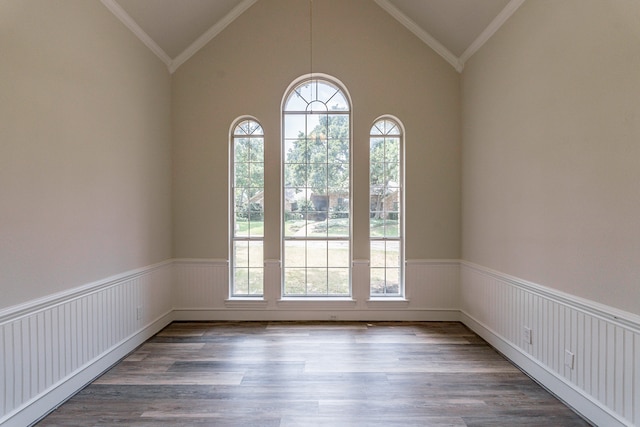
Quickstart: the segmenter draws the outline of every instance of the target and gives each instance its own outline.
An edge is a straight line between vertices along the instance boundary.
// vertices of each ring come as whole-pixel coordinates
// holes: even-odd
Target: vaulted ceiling
[[[212,39],[230,23],[258,0],[101,0],[104,4],[162,60],[172,72]],[[463,69],[465,62],[488,40],[525,0],[372,0],[394,17],[459,71]]]

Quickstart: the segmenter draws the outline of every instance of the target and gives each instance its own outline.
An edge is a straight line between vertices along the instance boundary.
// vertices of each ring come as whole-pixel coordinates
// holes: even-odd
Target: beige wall
[[[359,190],[353,197],[355,215],[354,232],[354,258],[368,258],[368,133],[374,119],[383,114],[396,115],[405,124],[407,147],[407,222],[406,256],[410,259],[459,258],[460,252],[460,136],[459,75],[452,67],[373,2],[364,0],[325,0],[314,3],[314,71],[332,75],[344,83],[353,100],[353,184]],[[241,115],[253,115],[263,124],[266,142],[266,259],[279,259],[280,149],[280,107],[285,90],[294,79],[309,72],[308,3],[294,0],[269,0],[256,3],[172,75],[172,94],[174,158],[174,257],[228,259],[228,133],[232,122]]]
[[[171,215],[170,76],[165,66],[98,1],[74,0],[11,0],[0,2],[0,309],[171,258]]]
[[[635,0],[536,0],[526,2],[506,24],[468,63],[463,74],[463,259],[537,283],[640,315],[640,3]]]

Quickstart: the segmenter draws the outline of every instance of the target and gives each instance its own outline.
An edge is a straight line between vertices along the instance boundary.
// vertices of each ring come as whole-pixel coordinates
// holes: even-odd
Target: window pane
[[[263,163],[250,163],[250,187],[258,188],[262,188],[264,185],[264,168]]]
[[[324,241],[307,241],[307,267],[327,267],[327,256],[328,258],[327,246],[328,242]]]
[[[285,241],[284,254],[284,262],[287,267],[306,267],[306,241]]]
[[[331,295],[349,295],[349,268],[330,268],[328,271],[328,293]]]
[[[309,158],[309,163],[327,163],[327,141],[316,135],[316,136],[309,139],[307,143]]]
[[[307,152],[306,139],[302,138],[303,139],[289,140],[285,141],[284,151],[285,159],[285,163],[301,163],[303,164],[307,162]]]
[[[400,237],[399,228],[398,212],[387,212],[387,219],[384,220],[385,225],[384,227],[385,237],[391,238],[396,237]]]
[[[235,295],[243,295],[249,292],[249,268],[233,268],[233,282],[234,286],[232,294]]]
[[[334,86],[326,83],[327,82],[318,82],[317,87],[317,99],[323,103],[327,103],[332,97],[338,93],[338,89]]]
[[[234,145],[234,162],[249,162],[250,143],[248,138],[236,138]]]
[[[256,268],[254,267],[262,268],[264,264],[263,261],[263,241],[252,241],[248,243],[249,259],[248,264],[250,268]]]
[[[327,290],[327,268],[307,268],[307,293],[310,295],[326,295],[328,291]]]
[[[234,187],[245,187],[249,186],[250,181],[249,176],[249,163],[243,162],[236,162],[234,165]]]
[[[285,272],[284,295],[302,295],[306,294],[307,287],[306,286],[306,268],[285,268]]]
[[[328,244],[328,263],[329,267],[334,267],[349,268],[350,264],[349,241],[329,241]]]
[[[400,241],[387,241],[386,243],[385,266],[388,267],[400,267]]]
[[[385,292],[388,294],[398,294],[400,290],[399,284],[400,284],[399,276],[400,270],[399,268],[386,268],[386,275]]]
[[[371,287],[370,290],[371,294],[384,294],[385,288],[385,269],[381,268],[370,268],[370,283]]]
[[[328,163],[341,166],[348,176],[349,164],[350,159],[349,156],[349,144],[347,140],[328,139]]]
[[[303,164],[295,164],[285,163],[284,165],[285,187],[304,187],[306,182],[306,166]]]
[[[384,169],[385,169],[385,178],[384,185],[391,187],[397,187],[399,184],[399,168],[398,164],[389,163],[385,163]]]
[[[245,268],[249,266],[249,256],[248,241],[237,241],[233,243],[234,257],[234,266],[237,267],[245,267]]]
[[[264,162],[264,155],[263,138],[252,138],[250,141],[250,148],[249,161],[256,162]]]
[[[373,268],[381,268],[385,267],[386,256],[385,251],[385,241],[370,241],[370,266]]]
[[[287,102],[285,106],[285,111],[305,111],[307,106],[307,101],[302,98],[297,92],[293,92]]]
[[[340,92],[336,94],[329,100],[328,105],[329,110],[336,111],[349,111],[349,105],[347,100],[343,94]]]
[[[285,139],[290,139],[295,140],[302,137],[306,134],[306,120],[305,115],[301,114],[290,114],[292,115],[287,115],[284,121],[284,127]],[[306,103],[305,105],[302,111],[306,108]]]
[[[248,293],[251,295],[263,295],[264,272],[263,268],[250,268],[249,273],[248,288],[249,286]]]
[[[295,89],[294,93],[300,97],[307,103],[308,103],[315,99],[314,95],[313,94],[313,89],[314,83],[310,82],[305,82],[299,86]]]

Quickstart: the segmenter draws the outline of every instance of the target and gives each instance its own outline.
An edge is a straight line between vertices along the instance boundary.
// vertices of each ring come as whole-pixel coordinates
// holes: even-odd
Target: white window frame
[[[236,221],[236,197],[235,174],[236,159],[235,158],[236,139],[245,138],[258,138],[262,139],[262,187],[263,198],[265,189],[264,180],[264,163],[265,146],[264,129],[259,120],[252,116],[242,116],[233,121],[229,134],[229,186],[230,190],[229,195],[229,252],[230,256],[229,269],[229,298],[264,298],[264,274],[264,232],[259,236],[239,236],[235,235],[238,228]],[[262,256],[259,262],[260,266],[251,266],[250,253],[248,253],[247,280],[247,287],[246,292],[239,292],[236,281],[237,260],[235,248],[237,242],[247,242],[249,246],[253,243],[262,243]],[[256,271],[260,270],[262,277],[262,291],[258,293],[251,293],[250,277],[252,270]],[[252,122],[258,125],[261,132],[236,135],[236,129],[248,122]],[[249,224],[250,222],[250,206],[249,208]],[[261,188],[259,187],[248,187],[251,188]],[[249,162],[252,163],[261,163],[259,162]]]
[[[281,139],[281,233],[281,257],[282,261],[281,294],[283,298],[305,298],[309,299],[326,298],[352,298],[352,252],[353,230],[353,205],[352,201],[353,191],[353,137],[352,114],[352,104],[350,96],[344,85],[338,80],[326,74],[315,73],[311,75],[306,75],[294,80],[284,93],[281,108],[281,124],[282,128]],[[285,215],[286,209],[285,179],[286,141],[286,115],[308,114],[312,111],[286,111],[286,104],[296,89],[306,84],[319,81],[324,82],[335,87],[346,101],[348,109],[344,111],[327,110],[329,114],[343,114],[348,117],[349,129],[349,190],[349,201],[348,214],[349,218],[348,237],[328,237],[316,238],[307,236],[303,237],[287,236],[285,231],[286,221]],[[341,294],[332,294],[308,293],[308,280],[305,279],[305,293],[287,293],[286,284],[286,276],[287,272],[285,242],[305,242],[315,241],[322,242],[347,242],[348,248],[348,265],[343,268],[348,268],[348,292]],[[305,267],[305,278],[308,269],[313,267]],[[327,279],[327,292],[329,289],[329,283]],[[308,105],[318,101],[314,99]],[[331,268],[327,263],[327,271]],[[327,158],[327,165],[331,165]]]
[[[371,298],[379,299],[392,298],[405,298],[405,258],[404,254],[405,238],[404,222],[405,212],[405,199],[404,195],[405,185],[405,130],[401,121],[396,117],[389,115],[384,115],[375,119],[370,127],[369,138],[369,205],[371,204],[372,191],[371,190],[371,168],[372,164],[371,153],[371,141],[375,138],[384,138],[388,135],[399,139],[399,161],[398,165],[399,169],[398,174],[399,178],[397,199],[398,211],[398,236],[371,236],[371,222],[372,210],[370,205],[369,208],[369,241],[370,261],[371,259],[371,248],[374,243],[385,244],[385,267],[378,267],[370,263],[370,274],[375,270],[385,269],[385,276],[383,288],[384,292],[379,292],[373,293],[372,285],[374,284],[370,281],[369,293]],[[386,266],[386,244],[389,242],[397,242],[399,247],[398,274],[398,291],[387,293],[387,269],[392,267]],[[373,130],[376,125],[383,121],[393,123],[400,133],[393,133],[383,132],[380,134],[373,134]]]

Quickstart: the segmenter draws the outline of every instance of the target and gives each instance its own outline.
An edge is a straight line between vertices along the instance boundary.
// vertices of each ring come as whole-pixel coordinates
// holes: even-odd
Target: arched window
[[[375,121],[370,132],[370,265],[370,296],[403,296],[403,181],[403,132],[400,123],[395,119],[388,117],[383,117]]]
[[[350,103],[345,90],[333,79],[314,75],[313,79],[304,78],[294,83],[286,94],[283,104],[283,189],[282,193],[283,215],[283,296],[350,296],[351,225],[350,130]]]
[[[242,118],[232,126],[231,139],[231,204],[232,212],[230,216],[231,254],[231,296],[262,296],[264,271],[263,257],[264,223],[264,136],[262,127],[257,121],[251,118]]]

